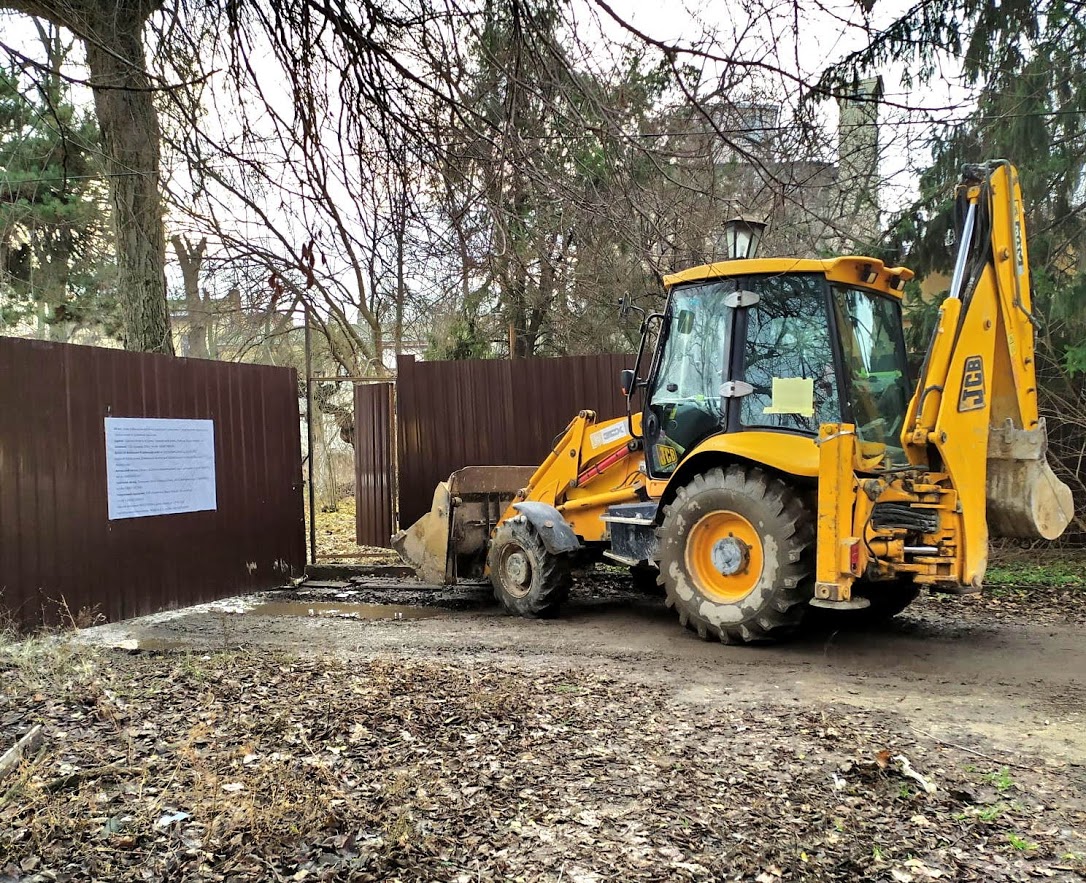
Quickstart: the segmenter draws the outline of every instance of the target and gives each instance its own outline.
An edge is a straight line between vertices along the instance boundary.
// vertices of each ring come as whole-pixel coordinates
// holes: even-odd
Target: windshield
[[[899,303],[893,299],[860,289],[834,284],[832,288],[832,298],[842,345],[843,364],[846,371],[846,389],[860,441],[887,445],[887,454],[902,453],[900,438],[909,398],[906,358]]]

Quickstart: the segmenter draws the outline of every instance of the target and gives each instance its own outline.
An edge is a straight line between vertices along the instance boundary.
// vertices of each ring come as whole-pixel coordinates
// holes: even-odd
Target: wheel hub
[[[742,515],[734,511],[718,510],[703,515],[693,526],[687,539],[685,554],[687,569],[702,595],[717,604],[731,604],[740,602],[753,590],[760,580],[764,563],[764,554],[761,536],[752,523]]]
[[[742,572],[749,566],[750,558],[750,547],[742,540],[734,536],[730,536],[719,539],[714,545],[711,554],[713,566],[724,576],[732,576]]]
[[[531,568],[526,555],[523,551],[518,550],[509,554],[505,561],[505,570],[510,579],[519,586],[525,586],[529,584],[531,580]]]

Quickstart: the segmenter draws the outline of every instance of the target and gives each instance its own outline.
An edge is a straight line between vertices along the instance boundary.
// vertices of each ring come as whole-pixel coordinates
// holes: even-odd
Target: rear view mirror
[[[691,310],[682,309],[678,314],[676,318],[676,329],[677,333],[685,335],[690,333],[694,327],[694,314]]]
[[[633,297],[628,293],[623,295],[619,302],[619,308],[618,312],[620,320],[626,320],[632,311],[636,311],[643,320],[646,314],[645,310],[637,306],[633,302]]]
[[[635,371],[631,369],[625,369],[620,372],[620,384],[623,394],[628,396],[632,393],[636,379]]]

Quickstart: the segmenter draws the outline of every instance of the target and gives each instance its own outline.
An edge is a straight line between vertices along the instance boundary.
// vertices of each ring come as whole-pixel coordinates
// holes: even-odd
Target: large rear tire
[[[668,606],[676,608],[681,622],[704,639],[714,638],[726,643],[768,642],[788,636],[800,626],[813,593],[813,518],[801,494],[759,468],[735,466],[716,468],[693,478],[666,508],[659,531],[662,579],[666,590]]]
[[[572,582],[569,556],[550,554],[546,549],[542,541],[529,524],[505,522],[496,530],[488,555],[488,565],[495,596],[508,612],[524,617],[537,618],[554,616],[567,599]]]

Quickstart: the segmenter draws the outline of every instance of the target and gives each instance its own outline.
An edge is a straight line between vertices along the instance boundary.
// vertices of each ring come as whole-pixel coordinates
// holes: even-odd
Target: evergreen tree
[[[110,201],[118,284],[116,288],[126,349],[174,354],[166,296],[165,263],[165,240],[160,182],[160,132],[154,96],[161,84],[153,82],[148,72],[142,32],[150,19],[163,8],[162,0],[0,0],[1,6],[76,33],[85,50],[100,137],[98,150],[103,162]],[[176,8],[164,12],[165,27],[176,21]],[[48,64],[44,71],[57,71],[56,64]]]
[[[921,274],[949,271],[955,255],[945,242],[952,223],[953,190],[963,164],[999,157],[1011,159],[1019,168],[1025,201],[1036,310],[1044,321],[1039,343],[1051,358],[1071,372],[1086,372],[1086,269],[1081,256],[1086,253],[1086,66],[1086,27],[1079,4],[1057,0],[995,2],[991,0],[936,0],[913,7],[865,48],[828,73],[824,86],[839,86],[880,65],[896,61],[912,72],[905,85],[915,86],[931,80],[945,55],[960,58],[965,83],[976,90],[976,111],[963,119],[934,128],[929,139],[933,162],[920,176],[920,199],[897,218],[890,229],[889,258],[906,262]]]
[[[58,77],[46,77],[30,85],[15,68],[0,71],[0,301],[0,328],[32,321],[52,339],[66,339],[74,326],[95,326],[111,334],[118,331],[113,287],[114,269],[105,252],[110,237],[104,180],[95,154],[99,131],[91,115],[77,112]]]

